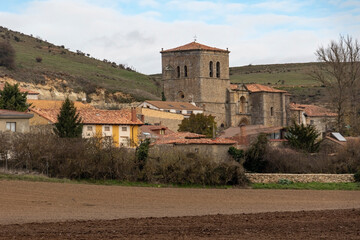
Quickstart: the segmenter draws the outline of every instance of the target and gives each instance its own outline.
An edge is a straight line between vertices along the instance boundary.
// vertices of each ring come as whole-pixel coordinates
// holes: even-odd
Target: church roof
[[[189,43],[178,47],[166,50],[161,51],[161,53],[171,52],[184,51],[202,50],[207,51],[212,51],[225,52],[229,53],[229,51],[227,50],[216,48],[208,46],[198,43],[194,41],[194,42]]]

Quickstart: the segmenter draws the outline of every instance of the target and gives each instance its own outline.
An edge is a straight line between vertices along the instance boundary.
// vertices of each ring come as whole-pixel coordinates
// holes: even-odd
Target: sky
[[[338,40],[340,35],[348,35],[360,40],[360,0],[301,0],[239,1],[231,0],[227,1],[175,0],[166,1],[160,0],[0,0],[0,25],[12,30],[35,36],[57,45],[63,45],[73,51],[79,50],[101,60],[105,59],[130,66],[144,74],[161,73],[161,50],[177,47],[195,41],[210,46],[224,49],[228,48],[230,52],[230,66],[241,66],[245,65],[305,62],[316,61],[315,50],[321,46],[326,46],[333,40]]]

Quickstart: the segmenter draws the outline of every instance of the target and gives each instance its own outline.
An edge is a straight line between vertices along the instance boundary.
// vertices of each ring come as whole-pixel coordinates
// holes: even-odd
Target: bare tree
[[[315,53],[318,59],[323,64],[319,64],[317,69],[312,72],[313,77],[327,88],[331,102],[338,115],[337,120],[337,129],[344,134],[346,125],[350,125],[352,133],[360,133],[360,123],[359,119],[360,111],[359,97],[360,91],[360,46],[358,41],[350,36],[340,36],[339,41],[331,41],[327,47],[319,47]]]

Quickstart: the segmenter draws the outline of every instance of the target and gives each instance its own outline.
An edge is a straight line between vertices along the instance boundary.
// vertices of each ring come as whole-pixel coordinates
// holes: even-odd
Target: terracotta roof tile
[[[161,51],[161,53],[171,52],[182,51],[203,50],[208,51],[212,51],[225,52],[229,53],[229,51],[227,50],[216,48],[208,46],[196,42],[192,42],[178,47],[166,50]]]
[[[0,118],[12,118],[10,117],[19,118],[32,118],[33,116],[33,114],[31,114],[24,112],[14,111],[10,110],[0,109]]]
[[[310,117],[333,117],[337,116],[337,114],[332,112],[328,109],[321,107],[313,105],[309,105],[292,103],[290,105],[290,110],[300,111],[304,111],[305,114]]]
[[[106,124],[113,125],[142,125],[143,123],[138,119],[135,121],[131,121],[131,109],[113,110],[86,109],[84,108],[77,111],[82,119],[82,123],[87,124],[102,125]],[[61,109],[41,109],[33,108],[29,110],[33,112],[54,123],[57,122],[57,116]]]
[[[177,132],[172,134],[164,135],[153,144],[159,145],[157,144],[180,144],[178,145],[197,144],[218,145],[232,145],[236,143],[235,141],[223,138],[209,139],[211,138],[205,138],[205,135],[187,132]]]
[[[185,110],[204,110],[199,107],[193,105],[193,104],[186,102],[179,102],[161,101],[144,101],[160,109],[166,109]]]
[[[35,91],[30,90],[22,88],[19,87],[20,92],[22,93],[26,92],[31,95],[38,95],[39,93]],[[5,84],[0,83],[0,90],[4,90],[3,89],[5,85]]]
[[[259,84],[245,84],[246,88],[251,92],[274,92],[283,93],[287,93],[287,91],[276,89],[269,86],[267,86]]]

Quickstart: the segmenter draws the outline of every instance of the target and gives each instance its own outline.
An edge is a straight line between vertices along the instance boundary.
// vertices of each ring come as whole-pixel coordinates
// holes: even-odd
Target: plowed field
[[[141,239],[205,238],[230,239],[360,239],[360,191],[266,190],[236,189],[201,189],[153,188],[108,186],[12,181],[0,181],[0,239],[126,239],[130,238]]]

